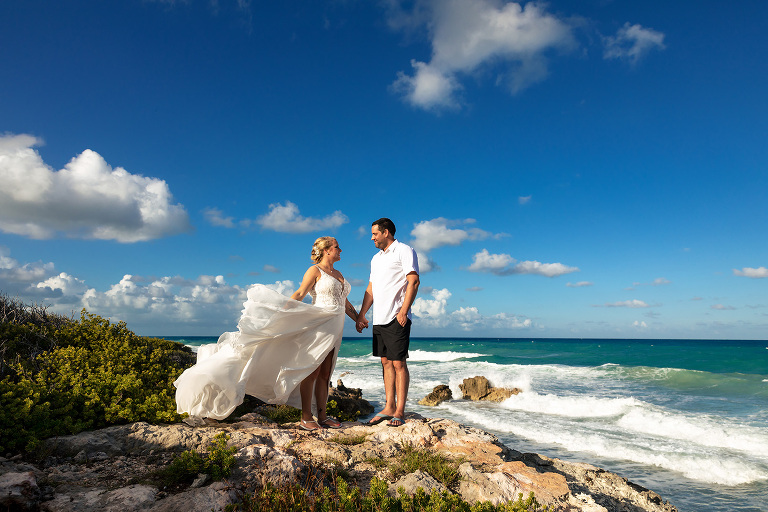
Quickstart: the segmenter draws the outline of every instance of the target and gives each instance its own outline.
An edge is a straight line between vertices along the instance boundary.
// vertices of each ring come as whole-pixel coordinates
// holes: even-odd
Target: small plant
[[[263,406],[257,409],[258,413],[279,424],[295,422],[300,421],[301,417],[301,410],[287,405],[269,405]]]
[[[410,446],[404,448],[400,457],[394,462],[388,465],[392,476],[396,479],[406,474],[419,470],[427,473],[447,487],[450,487],[457,483],[459,479],[458,467],[464,462],[463,458],[455,459],[451,459],[441,454],[424,449],[418,449]]]
[[[229,476],[235,462],[234,453],[238,451],[236,447],[227,448],[227,441],[231,437],[222,431],[214,437],[214,441],[209,445],[206,456],[196,451],[190,450],[184,452],[174,459],[168,467],[161,471],[159,477],[165,486],[172,486],[191,483],[199,474],[208,474],[215,481]]]

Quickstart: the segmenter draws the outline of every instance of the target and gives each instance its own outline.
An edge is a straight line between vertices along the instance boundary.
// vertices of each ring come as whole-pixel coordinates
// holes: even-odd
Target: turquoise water
[[[446,417],[495,433],[509,448],[574,461],[588,462],[617,473],[660,494],[683,512],[768,512],[768,341],[759,341],[430,338],[412,339],[409,363],[411,374],[409,409],[430,417]],[[347,386],[361,388],[368,401],[382,403],[383,394],[379,361],[371,356],[370,341],[365,338],[344,338],[333,380],[341,377]],[[459,386],[463,379],[483,374],[496,386],[521,388],[523,392],[499,404],[451,401],[432,409],[415,404],[439,384],[449,384],[455,397],[461,397]],[[214,342],[216,338],[176,338],[192,346]]]

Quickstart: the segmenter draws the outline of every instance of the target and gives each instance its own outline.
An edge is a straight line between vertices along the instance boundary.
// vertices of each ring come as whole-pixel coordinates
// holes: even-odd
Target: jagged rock
[[[430,475],[420,470],[417,470],[404,476],[394,483],[389,486],[390,495],[397,496],[399,488],[402,488],[404,492],[410,495],[414,495],[419,487],[423,489],[429,495],[434,489],[439,493],[448,490],[446,487]]]
[[[508,389],[504,388],[497,388],[492,386],[486,377],[482,376],[476,376],[476,377],[464,379],[462,384],[459,385],[464,399],[475,400],[502,401],[521,392],[519,388]]]
[[[31,470],[24,472],[11,472],[0,474],[0,507],[4,510],[34,510],[40,498],[40,492],[35,475]]]
[[[465,462],[459,467],[463,478],[456,486],[447,490],[471,502],[490,500],[497,503],[533,492],[540,503],[558,512],[675,512],[675,508],[650,491],[591,465],[570,463],[533,454],[522,454],[505,446],[492,434],[445,419],[429,419],[408,412],[405,425],[392,429],[384,423],[371,427],[355,422],[345,422],[342,429],[307,432],[299,429],[296,424],[279,426],[249,413],[234,423],[208,424],[195,428],[182,423],[171,425],[130,424],[47,440],[42,447],[49,458],[38,466],[19,461],[0,460],[0,481],[14,482],[18,474],[27,473],[28,488],[34,488],[33,482],[46,482],[42,492],[32,496],[32,503],[27,509],[49,512],[131,512],[135,510],[200,512],[221,511],[267,483],[277,485],[320,481],[334,470],[344,468],[353,484],[367,490],[373,475],[386,481],[391,477],[388,469],[372,462],[377,458],[396,465],[403,447],[411,446],[436,452],[450,458],[462,458]],[[205,448],[221,431],[229,435],[229,445],[237,448],[234,468],[229,478],[213,483],[199,482],[199,488],[166,489],[152,483],[152,474],[168,465],[181,450]],[[409,493],[418,488],[445,490],[431,476],[415,472],[389,484],[392,491],[402,486]],[[21,506],[6,508],[24,510]]]
[[[330,387],[329,392],[329,401],[332,400],[336,401],[338,408],[349,417],[365,416],[374,412],[373,406],[366,400],[362,398],[362,390],[358,388],[347,388],[343,383],[341,379],[337,379],[337,388]]]
[[[452,399],[452,393],[448,385],[437,385],[433,390],[433,391],[424,398],[419,401],[419,405],[430,406],[436,406],[444,401]]]

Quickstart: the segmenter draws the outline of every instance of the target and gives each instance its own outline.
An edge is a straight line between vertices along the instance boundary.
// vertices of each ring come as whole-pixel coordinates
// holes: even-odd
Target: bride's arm
[[[358,314],[356,310],[352,304],[350,303],[348,299],[346,299],[345,310],[345,312],[353,321],[357,322],[358,318]]]
[[[293,294],[290,298],[301,302],[304,298],[314,286],[320,276],[320,272],[316,266],[311,266],[305,273],[301,284],[297,290]]]

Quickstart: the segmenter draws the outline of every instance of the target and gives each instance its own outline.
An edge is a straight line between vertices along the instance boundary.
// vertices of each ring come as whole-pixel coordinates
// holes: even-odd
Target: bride
[[[320,237],[314,243],[310,257],[316,263],[307,270],[299,287],[290,298],[259,284],[249,287],[237,331],[223,333],[216,344],[204,345],[199,348],[196,365],[184,371],[175,382],[177,411],[201,418],[225,419],[244,399],[244,395],[249,394],[271,404],[287,404],[302,409],[301,427],[306,430],[341,427],[340,422],[326,413],[329,382],[340,347],[345,313],[356,322],[358,317],[357,311],[347,299],[351,287],[334,265],[340,259],[341,249],[334,237]],[[312,298],[312,305],[302,302],[308,293]],[[316,419],[312,415],[313,404],[316,410]]]

